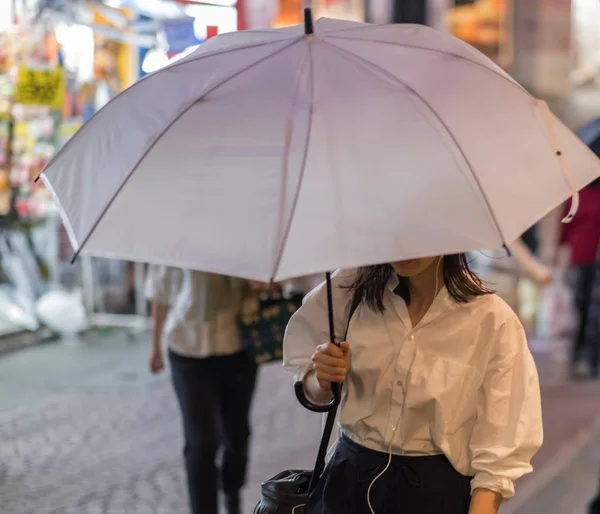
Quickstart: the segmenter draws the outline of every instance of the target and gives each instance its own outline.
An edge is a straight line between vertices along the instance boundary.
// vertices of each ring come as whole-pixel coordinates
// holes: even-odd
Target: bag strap
[[[335,423],[338,408],[337,406],[328,412],[325,425],[320,443],[319,449],[308,491],[309,495],[314,490],[320,477],[324,470],[325,466],[325,461],[331,436]],[[352,301],[344,335],[344,341],[347,339],[350,323],[355,312],[362,300],[362,290],[358,289],[353,292]]]

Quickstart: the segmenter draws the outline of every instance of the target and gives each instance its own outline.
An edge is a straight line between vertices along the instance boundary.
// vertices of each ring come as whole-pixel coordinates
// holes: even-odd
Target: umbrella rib
[[[292,224],[296,211],[300,193],[304,179],[309,148],[312,136],[313,115],[314,93],[315,86],[314,81],[314,71],[313,44],[308,44],[309,56],[309,74],[311,78],[309,108],[309,118],[306,138],[306,142],[303,154],[300,174],[288,222],[284,233],[276,260],[270,282],[274,282],[279,270],[283,255],[289,236]]]
[[[323,42],[341,53],[357,59],[362,63],[376,70],[405,88],[415,95],[429,110],[441,124],[448,134],[463,158],[469,169],[472,177],[475,182],[484,201],[503,245],[507,244],[489,199],[485,192],[479,179],[475,173],[472,165],[462,147],[447,124],[426,99],[408,84],[392,73],[378,65],[353,52],[326,41]]]
[[[332,39],[337,39],[351,41],[367,41],[373,43],[407,48],[440,54],[446,56],[456,58],[467,62],[482,68],[496,75],[520,90],[531,97],[530,93],[517,82],[513,80],[493,69],[488,67],[483,64],[458,54],[453,53],[427,47],[405,43],[397,43],[386,41],[382,41],[374,39],[359,39],[335,35],[337,33],[333,32],[332,35],[326,34],[325,38]],[[328,43],[337,48],[342,49],[342,48],[332,43]],[[361,57],[348,50],[346,51],[360,58]]]
[[[280,192],[279,211],[276,236],[277,240],[280,244],[274,256],[274,271],[272,275],[271,282],[273,282],[273,278],[277,273],[287,239],[287,236],[295,208],[295,204],[302,180],[303,172],[301,171],[298,181],[297,188],[292,206],[289,223],[283,219],[285,203],[285,192],[288,181],[289,173],[289,161],[290,149],[293,137],[294,119],[294,114],[297,106],[298,86],[302,71],[303,73],[307,60],[312,71],[312,58],[311,46],[308,45],[306,58],[297,72],[292,89],[292,100],[291,109],[286,128],[286,135],[282,163],[282,175]],[[305,153],[308,146],[308,135],[305,147]]]
[[[77,132],[74,136],[67,141],[65,145],[61,148],[35,180],[37,182],[41,175],[54,164],[58,158],[74,141],[78,140],[83,133],[96,117],[100,115],[111,103],[134,89],[143,82],[177,67],[202,60],[202,59],[219,55],[224,55],[236,51],[259,47],[281,42],[286,40],[282,38],[277,40],[265,42],[257,43],[253,45],[243,46],[238,46],[221,51],[216,51],[204,54],[196,59],[192,59],[177,61],[165,67],[143,77],[132,85],[115,96],[110,102],[95,113],[91,117]]]
[[[72,260],[73,263],[77,258],[103,218],[112,205],[114,201],[132,176],[137,170],[139,166],[166,132],[176,123],[192,108],[201,101],[208,95],[232,80],[238,77],[250,69],[296,45],[304,39],[304,35],[294,39],[293,41],[262,58],[249,64],[210,87],[198,97],[188,103],[185,108],[180,111],[155,138],[145,151],[132,169],[127,175],[112,197],[111,197],[77,250]]]

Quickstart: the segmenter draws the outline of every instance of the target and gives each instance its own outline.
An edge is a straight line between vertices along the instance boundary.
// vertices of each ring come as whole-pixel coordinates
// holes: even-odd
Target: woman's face
[[[440,257],[428,257],[422,258],[395,262],[391,264],[397,274],[402,277],[409,278],[417,276],[423,273],[436,264],[439,258]]]

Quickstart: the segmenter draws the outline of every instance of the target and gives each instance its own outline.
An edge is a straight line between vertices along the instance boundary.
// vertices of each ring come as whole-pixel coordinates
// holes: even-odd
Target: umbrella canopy
[[[470,46],[448,34],[424,26],[396,25],[379,26],[325,19],[314,23],[314,34],[305,34],[304,27],[228,34],[211,39],[186,58],[139,81],[102,109],[57,155],[42,176],[58,204],[76,253],[164,264],[260,280],[277,280],[339,268],[498,247],[513,241],[530,226],[600,174],[599,160],[563,124],[539,107],[539,103],[501,69]]]

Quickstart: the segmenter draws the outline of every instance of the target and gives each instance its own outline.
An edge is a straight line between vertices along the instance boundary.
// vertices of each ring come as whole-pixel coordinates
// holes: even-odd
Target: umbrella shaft
[[[329,329],[330,337],[330,342],[333,344],[337,344],[335,338],[334,320],[333,305],[332,281],[330,271],[326,275],[327,298],[328,308]]]

